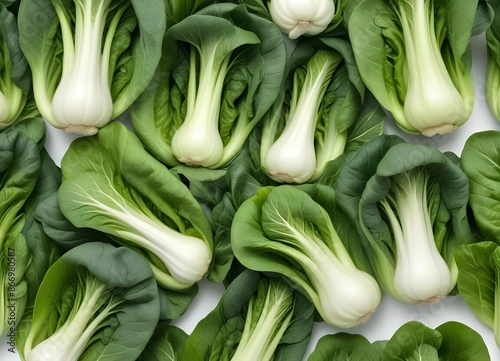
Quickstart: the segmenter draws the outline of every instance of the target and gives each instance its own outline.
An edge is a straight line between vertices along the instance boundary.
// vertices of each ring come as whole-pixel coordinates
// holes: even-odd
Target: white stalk
[[[308,277],[312,282],[314,291],[318,297],[312,300],[316,308],[324,321],[336,327],[349,328],[366,322],[376,310],[381,300],[381,292],[377,281],[369,274],[356,268],[340,239],[333,229],[332,240],[333,251],[320,239],[313,241],[292,226],[288,232],[295,234],[295,238],[300,249],[291,248],[286,253],[299,263]]]
[[[214,166],[222,159],[224,147],[219,131],[219,114],[222,89],[230,58],[229,53],[220,65],[213,63],[213,55],[208,61],[202,57],[200,64],[200,78],[197,82],[194,48],[192,46],[188,92],[189,104],[185,120],[173,136],[171,145],[173,154],[181,162],[189,165],[207,167]]]
[[[111,0],[98,1],[92,0],[75,0],[76,12],[74,45],[71,41],[73,37],[68,30],[63,31],[67,35],[63,37],[64,45],[63,69],[61,80],[54,94],[52,102],[52,115],[57,123],[57,127],[69,132],[87,135],[95,134],[99,129],[110,121],[113,109],[113,103],[108,78],[109,56],[102,55],[102,43],[107,13]],[[66,26],[62,25],[63,30]]]
[[[446,296],[454,286],[450,269],[440,254],[436,246],[427,203],[427,179],[424,172],[420,172],[414,177],[419,177],[416,181],[411,174],[405,174],[395,190],[395,204],[398,210],[397,217],[388,204],[384,206],[393,230],[396,246],[396,265],[394,279],[394,290],[398,299],[406,303],[424,303],[435,302]]]
[[[406,71],[407,79],[407,92],[404,104],[404,114],[410,128],[416,129],[426,136],[432,136],[438,134],[445,134],[454,130],[454,124],[461,121],[465,113],[465,105],[446,68],[436,37],[434,26],[434,14],[431,0],[414,0],[408,2],[412,8],[412,18],[408,17],[404,3],[400,8],[405,43],[407,67]]]
[[[0,130],[4,128],[1,123],[5,123],[8,119],[11,111],[11,108],[8,100],[5,95],[1,92],[0,93]]]
[[[303,35],[317,35],[326,29],[331,22],[335,15],[335,5],[333,0],[271,0],[269,6],[269,10],[273,22],[280,28],[282,32],[288,35],[290,39],[296,39]]]
[[[303,183],[309,180],[316,170],[315,132],[319,108],[324,94],[338,63],[338,59],[327,52],[318,51],[307,65],[307,73],[302,89],[299,89],[297,76],[294,80],[293,98],[284,130],[270,148],[262,161],[264,167],[272,178],[280,182],[293,183]]]

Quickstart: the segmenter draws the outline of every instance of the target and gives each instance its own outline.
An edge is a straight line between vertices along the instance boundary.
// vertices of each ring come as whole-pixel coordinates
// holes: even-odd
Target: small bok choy
[[[323,173],[328,163],[344,153],[356,149],[365,142],[382,133],[385,114],[377,102],[372,99],[370,94],[365,94],[365,88],[359,75],[349,43],[344,40],[333,38],[321,38],[307,41],[303,40],[299,41],[290,57],[288,73],[279,97],[262,122],[262,132],[260,160],[262,167],[272,179],[284,183],[303,183],[317,180]]]
[[[61,162],[63,180],[58,193],[58,202],[63,215],[77,227],[91,228],[107,234],[117,243],[137,250],[147,258],[161,287],[175,291],[188,290],[208,272],[213,256],[213,244],[211,227],[199,204],[179,178],[162,164],[145,151],[137,137],[118,121],[105,126],[96,136],[80,138],[73,141]]]
[[[169,28],[165,37],[163,54],[156,75],[151,84],[131,110],[132,124],[138,136],[152,154],[165,164],[172,166],[183,164],[200,167],[213,168],[222,168],[237,155],[251,131],[270,107],[278,95],[286,61],[286,51],[281,31],[270,21],[248,12],[244,5],[224,3],[211,5],[186,18]]]
[[[500,121],[500,1],[496,0],[488,0],[487,3],[491,8],[493,12],[493,18],[486,31],[485,35],[486,39],[487,51],[486,90],[486,98],[489,108],[498,121]]]
[[[199,322],[188,338],[181,356],[181,361],[223,360],[242,361],[270,361],[278,358],[291,361],[301,361],[306,351],[311,334],[314,321],[314,307],[303,295],[296,291],[281,278],[269,278],[251,270],[246,270],[236,277],[226,289],[215,309]]]
[[[21,47],[30,66],[33,76],[33,89],[36,103],[43,117],[54,127],[70,132],[88,135],[94,134],[105,124],[123,114],[143,91],[153,76],[161,55],[161,45],[166,27],[166,20],[164,0],[153,0],[146,3],[135,0],[35,0],[21,2],[18,16]]]
[[[298,186],[283,185],[275,187],[270,186],[261,188],[237,209],[231,229],[231,243],[235,256],[243,266],[256,271],[277,273],[284,276],[313,303],[321,319],[334,326],[345,328],[353,327],[368,320],[381,301],[381,291],[376,281],[370,274],[359,268],[356,263],[363,267],[365,255],[359,245],[359,238],[354,228],[350,227],[347,217],[338,209],[333,189],[327,186],[317,185]]]
[[[48,270],[41,284],[36,298],[31,326],[23,342],[24,348],[21,352],[23,361],[61,360],[68,361],[106,359],[116,359],[116,354],[120,354],[120,360],[136,360],[142,352],[152,335],[158,322],[160,309],[158,290],[153,273],[147,262],[139,253],[124,247],[116,248],[109,244],[92,242],[77,247],[65,253]]]
[[[384,135],[365,144],[346,164],[341,170],[335,187],[338,203],[356,225],[377,278],[382,288],[399,301],[412,304],[438,301],[453,291],[456,285],[457,269],[453,254],[457,246],[472,241],[472,235],[467,216],[467,204],[469,193],[469,185],[467,177],[460,167],[458,157],[452,153],[442,153],[436,148],[408,143],[396,136]]]
[[[367,87],[377,99],[392,115],[399,127],[407,133],[432,136],[451,132],[468,120],[474,105],[474,87],[471,68],[472,64],[470,41],[473,31],[478,1],[460,0],[456,1],[432,0],[356,0],[349,3],[346,17],[348,30],[361,76]]]

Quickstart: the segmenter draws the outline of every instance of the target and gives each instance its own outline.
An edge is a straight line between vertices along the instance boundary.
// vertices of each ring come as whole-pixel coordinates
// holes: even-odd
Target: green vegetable
[[[152,154],[167,165],[174,166],[183,163],[188,165],[215,168],[222,168],[237,155],[251,131],[270,107],[278,95],[286,61],[286,52],[281,32],[273,23],[248,12],[244,6],[225,3],[211,5],[170,27],[165,38],[163,56],[154,80],[131,111],[132,124],[141,140]]]
[[[183,330],[175,326],[169,325],[158,327],[141,355],[137,361],[164,361],[165,359],[173,361],[180,361],[182,352],[188,336]]]
[[[160,306],[157,286],[151,269],[143,257],[136,252],[126,248],[115,248],[108,244],[95,242],[82,245],[67,252],[50,267],[41,284],[35,302],[32,324],[24,344],[24,350],[20,350],[23,360],[94,360],[115,357],[119,352],[121,360],[136,360],[143,350],[153,333],[158,322]]]
[[[377,103],[371,99],[371,95],[366,93],[366,101],[364,105],[365,89],[358,72],[349,42],[333,38],[319,38],[319,41],[300,41],[291,55],[288,75],[279,98],[265,118],[262,125],[261,164],[270,177],[279,182],[302,183],[318,179],[323,173],[328,163],[347,151],[354,150],[365,142],[382,133],[385,115]],[[367,111],[375,113],[374,117],[365,117]]]
[[[0,131],[10,126],[19,120],[21,114],[27,101],[31,85],[31,79],[28,65],[19,45],[19,37],[18,26],[16,17],[4,4],[0,4],[0,107]]]
[[[403,303],[417,303],[434,302],[449,294],[456,286],[457,270],[453,255],[457,246],[472,241],[472,235],[467,216],[467,206],[469,186],[467,177],[460,167],[458,158],[452,153],[443,154],[435,148],[407,143],[397,136],[381,136],[366,144],[348,161],[341,171],[335,188],[338,202],[356,225],[378,280],[384,290]]]
[[[494,241],[500,244],[500,234],[498,233],[499,221],[497,216],[500,211],[500,196],[497,190],[497,186],[500,181],[500,172],[497,167],[500,163],[500,133],[496,131],[483,131],[472,134],[466,141],[462,151],[461,160],[461,164],[469,179],[470,185],[469,203],[473,213],[474,219],[480,232],[485,240]]]
[[[407,133],[429,136],[448,133],[465,123],[470,116],[474,105],[474,87],[471,68],[472,62],[470,42],[474,26],[478,1],[460,0],[456,1],[436,0],[357,0],[349,2],[346,16],[348,29],[354,52],[361,76],[367,87],[377,99],[392,115],[399,127]]]
[[[178,291],[188,289],[201,279],[208,271],[213,255],[213,243],[210,225],[199,205],[180,179],[145,151],[137,137],[119,122],[114,122],[101,129],[97,136],[80,138],[72,142],[61,162],[63,181],[58,193],[58,202],[63,215],[77,227],[93,228],[111,236],[115,242],[137,250],[146,256],[160,285],[168,289]]]
[[[381,294],[378,284],[370,274],[359,269],[354,262],[360,262],[365,257],[358,244],[359,240],[355,229],[351,228],[345,215],[338,209],[332,187],[315,185],[299,188],[287,185],[275,187],[263,187],[237,209],[231,229],[231,243],[235,256],[245,267],[258,271],[282,274],[292,282],[309,298],[324,321],[335,326],[346,328],[355,326],[366,321],[380,304]],[[354,248],[353,252],[347,251]]]
[[[256,272],[246,270],[241,274],[229,285],[215,309],[199,322],[187,340],[181,359],[186,361],[217,360],[257,360],[262,361],[280,359],[294,361],[300,361],[305,354],[312,329],[314,318],[314,308],[300,293],[296,292],[284,280],[277,278],[268,278]]]
[[[0,133],[0,311],[0,333],[15,328],[23,314],[28,300],[28,293],[32,291],[27,289],[28,281],[26,277],[27,270],[30,266],[31,255],[28,246],[24,229],[30,226],[32,211],[36,204],[36,198],[42,191],[41,186],[47,173],[41,173],[41,167],[46,165],[49,156],[42,150],[45,137],[45,125],[42,119],[36,118],[20,122]]]
[[[496,343],[500,348],[500,311],[499,307],[500,297],[500,250],[497,243],[489,241],[484,241],[459,247],[456,252],[455,256],[459,271],[458,281],[457,281],[459,293],[475,316],[483,323],[487,326],[492,329]]]
[[[466,325],[455,321],[449,321],[433,329],[417,321],[410,321],[401,326],[388,341],[376,341],[371,343],[363,336],[354,334],[340,333],[323,336],[318,342],[314,350],[309,357],[308,361],[328,361],[332,360],[339,361],[394,361],[409,360],[441,361],[445,360],[462,361],[489,361],[490,357],[485,343],[480,334]]]
[[[165,6],[163,0],[153,0],[146,3],[135,0],[126,1],[106,0],[35,0],[21,2],[18,19],[20,36],[20,44],[32,71],[35,100],[42,116],[55,127],[70,132],[89,135],[95,133],[105,124],[123,114],[143,91],[153,76],[161,55],[161,44],[166,26]]]

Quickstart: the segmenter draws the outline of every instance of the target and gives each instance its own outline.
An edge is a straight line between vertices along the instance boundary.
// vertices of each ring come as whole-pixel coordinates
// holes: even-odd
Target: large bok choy
[[[307,348],[311,334],[314,320],[314,307],[303,295],[296,291],[281,278],[269,278],[257,272],[246,270],[231,282],[225,291],[215,309],[199,322],[187,340],[180,361],[226,360],[239,361],[270,361],[278,358],[290,361],[298,361],[302,360]]]
[[[213,256],[213,243],[210,225],[201,208],[188,189],[177,176],[146,152],[137,137],[118,121],[105,126],[96,136],[79,138],[72,143],[61,161],[63,181],[58,193],[59,206],[64,216],[76,226],[96,229],[107,234],[120,244],[131,247],[145,255],[153,269],[159,284],[166,289],[181,291],[190,288],[208,272]]]
[[[279,182],[294,183],[302,183],[318,179],[323,173],[328,163],[344,153],[356,149],[365,142],[382,133],[385,115],[382,109],[365,90],[357,69],[350,45],[347,41],[333,38],[320,38],[313,41],[300,40],[294,50],[289,61],[288,75],[284,83],[279,97],[262,122],[262,132],[260,161],[263,168],[271,178]]]
[[[357,0],[349,3],[346,17],[348,29],[360,73],[367,87],[382,105],[391,113],[399,127],[407,133],[429,136],[451,132],[468,120],[474,106],[474,87],[471,68],[472,62],[470,44],[478,4],[478,0],[443,1],[439,0]]]
[[[20,44],[33,73],[33,89],[36,103],[43,117],[54,127],[70,132],[88,135],[96,133],[105,124],[123,114],[143,91],[153,76],[161,55],[161,44],[166,26],[166,19],[164,2],[159,0],[145,2],[134,0],[119,1],[115,0],[35,0],[21,2],[19,13]]]
[[[333,189],[327,186],[317,185],[297,186],[284,185],[275,187],[270,186],[261,188],[237,209],[231,229],[231,242],[235,256],[243,266],[256,271],[279,273],[291,281],[302,292],[307,296],[314,305],[321,319],[334,326],[345,328],[353,327],[366,321],[378,307],[381,297],[380,287],[371,275],[360,268],[365,266],[363,249],[359,248],[359,238],[354,228],[350,227],[347,217],[338,209]]]
[[[457,268],[453,255],[457,246],[473,240],[467,216],[467,204],[469,193],[469,185],[467,177],[460,167],[458,157],[452,153],[443,153],[432,147],[407,143],[397,136],[381,136],[364,145],[346,164],[342,169],[335,187],[338,202],[356,225],[379,283],[392,296],[404,303],[424,303],[438,301],[455,289],[457,275]]]
[[[164,163],[172,166],[183,164],[221,169],[237,155],[251,131],[271,105],[278,94],[286,62],[286,50],[280,31],[273,23],[248,12],[244,6],[225,3],[211,5],[173,25],[166,33],[163,55],[154,80],[131,111],[132,124],[138,136],[152,154]]]
[[[120,353],[120,360],[136,360],[146,346],[158,323],[160,308],[158,290],[153,273],[146,260],[136,252],[124,247],[116,248],[108,244],[94,242],[79,246],[67,252],[49,268],[43,279],[36,297],[31,326],[23,341],[24,347],[21,353],[23,361],[63,360],[68,361],[106,359],[115,359],[116,354]]]

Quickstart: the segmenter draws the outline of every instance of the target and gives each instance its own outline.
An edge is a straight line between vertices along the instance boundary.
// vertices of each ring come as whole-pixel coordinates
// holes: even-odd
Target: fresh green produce
[[[139,358],[137,361],[163,361],[167,360],[174,361],[180,361],[182,352],[188,336],[183,330],[178,327],[170,325],[167,325],[158,327]]]
[[[299,41],[290,57],[288,75],[279,98],[265,117],[262,124],[261,152],[260,157],[262,166],[271,178],[279,182],[302,183],[318,179],[323,173],[328,163],[347,151],[356,150],[362,144],[382,133],[385,115],[381,107],[369,94],[365,94],[365,89],[358,72],[350,45],[347,41],[335,38],[319,38],[314,41],[310,40]]]
[[[322,320],[334,326],[346,328],[353,327],[368,320],[380,303],[381,293],[378,284],[372,276],[358,267],[355,262],[361,263],[365,257],[363,251],[359,246],[359,237],[354,228],[349,225],[347,217],[339,209],[335,199],[335,193],[331,187],[318,185],[297,186],[284,185],[276,187],[269,186],[261,188],[238,208],[234,217],[231,229],[231,244],[236,258],[246,267],[257,271],[278,273],[286,277],[311,300]]]
[[[479,320],[493,330],[494,337],[497,344],[500,348],[500,311],[499,307],[500,297],[500,249],[497,243],[489,241],[485,241],[462,246],[457,249],[455,256],[459,271],[458,281],[457,281],[459,293],[473,313]]]
[[[79,246],[67,252],[53,264],[45,275],[36,297],[31,327],[24,343],[24,349],[20,351],[23,360],[62,360],[66,361],[108,359],[119,353],[121,360],[136,360],[153,334],[159,318],[160,304],[157,287],[153,273],[145,259],[139,253],[124,247],[116,248],[108,244],[94,242]]]
[[[323,336],[318,342],[316,347],[307,360],[312,361],[384,361],[417,360],[434,361],[442,360],[465,361],[490,361],[488,349],[480,334],[466,325],[458,322],[449,321],[433,329],[417,321],[410,321],[400,327],[388,341],[376,341],[371,343],[363,336],[354,334],[340,333]]]
[[[33,74],[33,89],[36,103],[42,116],[54,127],[70,132],[88,135],[96,133],[105,124],[123,114],[143,91],[153,77],[161,55],[161,45],[166,27],[165,5],[163,0],[153,0],[146,2],[135,0],[126,1],[108,0],[23,0],[20,5],[18,21],[19,25],[20,44]]]
[[[314,320],[314,308],[309,301],[280,278],[268,278],[256,272],[246,270],[233,280],[224,293],[216,308],[200,321],[188,338],[180,360],[190,361],[213,360],[231,360],[235,361],[252,360],[266,361],[280,359],[292,361],[300,361],[305,354],[312,329]]]
[[[483,131],[472,134],[467,140],[463,148],[461,156],[461,165],[469,179],[470,187],[469,204],[472,210],[475,222],[484,239],[496,242],[500,244],[500,235],[498,231],[500,225],[498,215],[500,211],[500,195],[497,188],[500,183],[500,172],[498,168],[500,161],[500,132],[494,131]]]
[[[132,124],[138,136],[152,154],[164,163],[171,166],[183,164],[213,168],[222,168],[237,155],[251,131],[270,107],[278,95],[286,62],[286,49],[281,33],[272,22],[248,12],[244,6],[226,3],[210,5],[169,28],[165,37],[163,55],[155,77],[131,111]]]
[[[27,62],[21,50],[19,43],[19,34],[16,16],[5,7],[8,5],[0,4],[0,98],[0,131],[10,126],[20,120],[20,116],[27,101],[31,85],[31,76]]]
[[[404,132],[429,136],[449,133],[467,121],[471,114],[474,104],[474,86],[471,68],[472,64],[470,41],[473,32],[478,4],[478,0],[460,0],[456,1],[434,0],[353,0],[348,3],[345,17],[356,60],[362,78],[367,87],[384,107],[391,113],[397,124]]]
[[[0,133],[0,311],[0,334],[12,330],[19,322],[23,314],[32,289],[28,290],[29,281],[27,275],[32,257],[26,238],[26,234],[32,219],[32,211],[45,191],[45,185],[49,188],[53,185],[50,178],[52,174],[42,173],[42,167],[50,166],[51,160],[43,148],[45,137],[45,125],[42,119],[34,118],[20,122]]]
[[[335,188],[338,203],[356,225],[372,267],[382,288],[395,298],[405,303],[421,303],[437,301],[455,289],[457,275],[457,268],[453,255],[457,246],[472,241],[472,235],[467,216],[467,204],[469,192],[469,185],[467,177],[460,167],[458,157],[452,153],[442,153],[436,148],[408,143],[398,136],[383,135],[362,146],[341,170]]]
[[[113,122],[102,128],[98,134],[92,137],[84,137],[74,140],[61,161],[63,181],[58,193],[58,202],[63,215],[77,227],[92,228],[107,234],[117,243],[137,250],[147,258],[160,285],[168,290],[179,291],[189,289],[207,273],[213,256],[213,243],[210,225],[199,204],[179,178],[162,164],[145,151],[137,137],[119,122]]]

